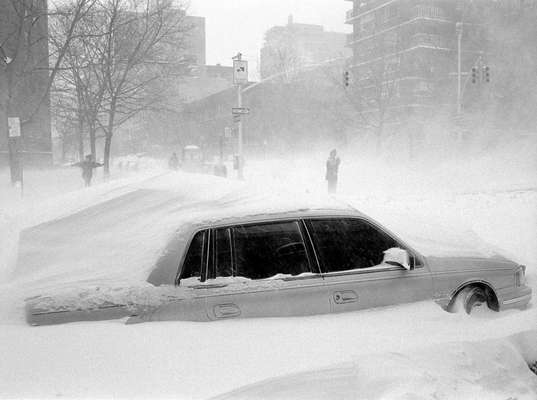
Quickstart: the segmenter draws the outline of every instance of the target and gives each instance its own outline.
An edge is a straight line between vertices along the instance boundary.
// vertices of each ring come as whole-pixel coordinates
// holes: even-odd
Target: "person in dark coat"
[[[329,157],[326,163],[326,175],[325,179],[327,180],[328,186],[328,193],[334,193],[336,192],[338,176],[338,170],[340,163],[340,159],[337,155],[335,148],[330,153]]]
[[[82,177],[84,181],[86,187],[90,187],[93,174],[93,169],[103,166],[105,164],[98,163],[93,161],[91,155],[86,155],[85,160],[74,164],[74,166],[79,166],[82,170]]]
[[[174,170],[178,170],[179,165],[179,161],[176,153],[174,152],[170,158],[168,164],[169,168]]]

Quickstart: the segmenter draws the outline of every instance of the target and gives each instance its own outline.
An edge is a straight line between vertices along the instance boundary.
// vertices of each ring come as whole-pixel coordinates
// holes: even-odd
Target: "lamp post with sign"
[[[23,189],[22,149],[21,126],[19,117],[7,117],[7,103],[4,103],[1,113],[5,113],[0,119],[2,126],[0,128],[0,132],[5,132],[6,124],[7,121],[7,133],[11,181],[12,185],[20,184],[22,196]],[[14,60],[6,54],[1,45],[0,47],[0,83],[2,91],[9,91],[6,85],[8,69],[13,67],[10,66]]]
[[[8,137],[9,155],[11,178],[12,185],[20,184],[21,190],[21,196],[23,192],[23,177],[22,154],[21,129],[20,119],[17,117],[8,117]]]
[[[237,119],[238,129],[238,144],[237,167],[237,174],[239,179],[243,179],[243,168],[244,164],[243,149],[243,135],[242,114],[246,114],[248,112],[243,112],[242,101],[242,86],[248,83],[248,62],[242,59],[242,55],[240,52],[235,56],[233,58],[233,81],[237,86],[237,107],[232,110],[233,117]],[[236,110],[242,110],[237,113]]]

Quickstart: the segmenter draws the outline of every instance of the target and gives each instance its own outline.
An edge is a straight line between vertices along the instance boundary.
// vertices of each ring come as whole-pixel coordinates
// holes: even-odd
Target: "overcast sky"
[[[325,26],[325,30],[343,32],[350,32],[352,27],[344,24],[346,10],[352,7],[352,2],[341,0],[190,0],[189,14],[206,17],[206,34],[207,64],[215,64],[230,65],[232,56],[241,51],[247,59],[251,61],[250,70],[253,74],[257,72],[257,62],[265,31],[274,25],[286,25],[289,14],[293,14],[294,22],[318,24]]]

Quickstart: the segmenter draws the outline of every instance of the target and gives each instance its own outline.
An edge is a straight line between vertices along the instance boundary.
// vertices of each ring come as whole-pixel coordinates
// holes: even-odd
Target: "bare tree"
[[[92,155],[96,158],[96,139],[104,137],[104,154],[105,174],[109,174],[109,168],[112,140],[117,127],[142,111],[166,108],[165,102],[167,87],[165,83],[167,79],[185,72],[184,65],[188,61],[184,54],[186,34],[191,27],[185,23],[185,8],[168,0],[97,0],[92,11],[81,20],[75,30],[76,34],[66,51],[56,88],[59,94],[68,89],[72,102],[57,104],[76,116],[79,153],[83,154],[83,134],[87,131]],[[67,33],[68,25],[59,20],[58,29],[60,38]]]
[[[401,56],[397,53],[398,43],[383,37],[379,37],[375,44],[375,51],[378,57],[360,65],[346,68],[349,73],[350,82],[346,87],[343,78],[343,69],[324,67],[325,76],[329,77],[333,83],[342,88],[347,103],[351,106],[353,117],[347,119],[361,130],[372,132],[376,139],[376,152],[380,154],[385,136],[385,126],[392,116],[391,110],[398,95],[401,73]]]
[[[84,155],[84,132],[87,131],[90,145],[91,155],[96,158],[97,119],[101,110],[105,92],[105,85],[99,73],[104,57],[101,49],[106,43],[106,33],[101,24],[103,19],[99,17],[100,10],[99,5],[95,0],[92,10],[85,15],[78,23],[73,32],[73,38],[66,49],[62,64],[58,69],[57,78],[54,82],[54,103],[57,118],[61,119],[68,114],[77,121],[76,130],[78,153],[80,160]],[[51,42],[55,49],[63,43],[65,37],[69,32],[70,26],[69,21],[64,18],[57,17],[51,27]],[[64,119],[63,123],[68,123]]]
[[[174,6],[170,0],[101,0],[101,15],[105,23],[104,45],[101,49],[101,64],[95,72],[105,89],[104,108],[106,116],[105,120],[98,119],[99,125],[104,132],[104,172],[108,175],[112,141],[116,127],[125,122],[141,111],[157,107],[162,93],[152,90],[157,82],[171,74],[185,63],[185,59],[181,51],[185,41],[185,34],[189,28],[184,21],[185,11],[184,7]]]

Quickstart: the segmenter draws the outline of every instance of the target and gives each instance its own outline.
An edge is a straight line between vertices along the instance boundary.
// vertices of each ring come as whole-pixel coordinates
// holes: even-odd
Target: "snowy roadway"
[[[33,328],[24,323],[21,299],[37,286],[31,274],[23,274],[14,268],[14,237],[20,229],[80,210],[126,193],[141,182],[163,171],[156,171],[79,190],[73,190],[79,184],[72,175],[63,180],[39,172],[41,182],[48,179],[49,200],[41,201],[37,190],[20,203],[13,193],[0,196],[0,343],[0,397],[135,398],[205,398],[236,390],[225,398],[243,398],[474,399],[537,399],[537,378],[527,367],[528,362],[537,360],[537,310],[534,299],[527,310],[500,313],[484,312],[472,317],[446,313],[431,301],[352,313],[299,318],[239,320],[210,323],[177,322],[125,325],[120,321],[95,322]],[[537,193],[533,191],[491,191],[489,187],[475,193],[460,195],[469,188],[433,184],[423,185],[425,175],[398,174],[371,164],[355,166],[342,173],[338,197],[403,233],[413,225],[426,235],[433,230],[453,240],[485,241],[504,250],[510,258],[528,265],[528,284],[537,292]],[[278,167],[279,162],[250,163],[247,185],[290,196],[306,192],[315,197],[325,190],[321,175],[313,168],[318,159],[294,160],[292,169]],[[166,173],[164,179],[200,202],[242,189],[240,184],[211,177]],[[70,270],[61,268],[54,273],[53,286],[68,283]],[[54,184],[58,191],[71,190],[67,195],[54,196]],[[126,268],[124,261],[117,268]]]

